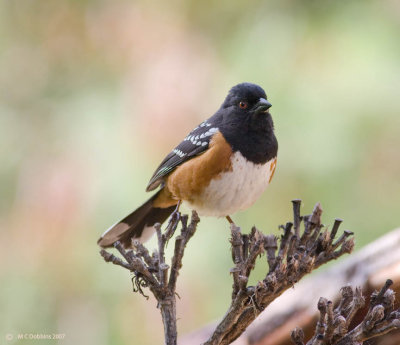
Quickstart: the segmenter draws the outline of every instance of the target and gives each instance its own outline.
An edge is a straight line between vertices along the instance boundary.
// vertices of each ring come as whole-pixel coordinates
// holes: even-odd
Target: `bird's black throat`
[[[246,159],[256,164],[264,164],[277,156],[278,143],[274,133],[273,121],[270,114],[262,114],[254,115],[237,122],[232,120],[227,123],[221,125],[220,130],[227,141],[232,147],[233,152],[239,151]]]

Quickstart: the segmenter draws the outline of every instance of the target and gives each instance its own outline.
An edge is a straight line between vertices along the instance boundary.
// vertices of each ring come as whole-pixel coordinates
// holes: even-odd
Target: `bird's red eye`
[[[246,109],[248,107],[248,103],[244,101],[242,101],[239,103],[239,107],[242,109]]]

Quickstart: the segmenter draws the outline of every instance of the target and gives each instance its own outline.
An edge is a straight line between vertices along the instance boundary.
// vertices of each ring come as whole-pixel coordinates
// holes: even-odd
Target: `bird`
[[[179,209],[182,202],[202,216],[226,217],[229,223],[233,223],[231,215],[248,208],[259,198],[270,183],[276,168],[278,144],[274,131],[274,124],[269,110],[271,105],[263,88],[255,84],[247,82],[232,86],[222,104],[215,114],[193,129],[164,159],[155,171],[146,188],[147,192],[157,190],[145,203],[123,219],[106,230],[97,242],[102,248],[112,247],[117,240],[126,248],[131,248],[133,238],[145,243],[155,232],[154,224],[165,222],[170,215]]]

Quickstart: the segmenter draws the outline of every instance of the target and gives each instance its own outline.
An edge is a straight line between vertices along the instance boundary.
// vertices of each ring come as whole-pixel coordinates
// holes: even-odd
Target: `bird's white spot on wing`
[[[199,128],[204,128],[200,131],[204,131],[206,132],[196,135],[190,134],[185,137],[183,141],[189,141],[194,145],[200,146],[204,146],[208,144],[208,142],[205,142],[200,139],[203,139],[209,137],[218,132],[218,128],[217,127],[207,128],[207,130],[204,127],[210,127],[213,125],[205,121],[202,123],[191,132],[192,133],[198,129]],[[174,150],[174,153],[182,157],[180,152],[178,152]]]
[[[212,129],[211,127],[208,131],[204,133],[204,136],[210,136],[214,134],[218,131],[218,128],[214,127]]]
[[[187,156],[185,155],[187,154],[182,151],[178,149],[174,149],[173,152],[175,154],[182,158],[182,157]]]
[[[201,123],[199,127],[209,127],[212,125],[206,121],[205,121]]]

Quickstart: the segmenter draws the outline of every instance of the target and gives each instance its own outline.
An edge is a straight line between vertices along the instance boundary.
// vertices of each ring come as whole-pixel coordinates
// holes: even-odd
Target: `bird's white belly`
[[[255,164],[245,159],[241,153],[238,151],[233,154],[231,159],[232,169],[219,175],[218,178],[212,180],[198,198],[199,202],[193,203],[189,203],[189,207],[196,210],[199,215],[223,217],[245,209],[251,206],[261,195],[269,184],[275,169],[276,157],[264,164]]]

